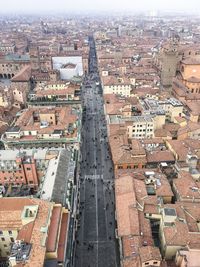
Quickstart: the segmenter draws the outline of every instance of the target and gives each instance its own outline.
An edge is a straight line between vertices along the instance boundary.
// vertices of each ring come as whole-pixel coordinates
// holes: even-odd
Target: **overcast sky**
[[[118,10],[138,10],[159,10],[190,11],[200,11],[200,0],[0,0],[1,2],[0,12],[6,13],[9,12],[34,13],[40,11],[44,12],[55,11],[61,11],[65,12],[70,11],[89,11],[94,10],[98,11],[102,11]]]

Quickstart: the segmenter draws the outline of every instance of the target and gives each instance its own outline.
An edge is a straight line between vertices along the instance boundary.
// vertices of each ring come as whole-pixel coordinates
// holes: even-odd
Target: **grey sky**
[[[61,11],[65,12],[70,11],[84,11],[97,10],[95,11],[116,10],[158,10],[191,11],[200,11],[200,0],[5,0],[1,0],[1,8],[0,12],[6,13],[9,12],[32,12],[34,13],[38,11]]]

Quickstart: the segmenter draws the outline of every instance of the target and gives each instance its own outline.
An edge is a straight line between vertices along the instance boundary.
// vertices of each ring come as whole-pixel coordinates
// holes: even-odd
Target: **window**
[[[11,242],[14,242],[14,238],[12,236],[10,239]]]
[[[12,231],[8,230],[10,231],[8,231],[9,235],[12,235]]]
[[[4,244],[4,247],[7,247],[7,244]]]
[[[5,241],[5,238],[3,237],[2,236],[1,241]]]
[[[153,264],[158,264],[158,262],[156,261],[154,261]]]
[[[25,169],[29,171],[32,169],[28,167],[28,168]]]
[[[118,169],[123,169],[123,166],[118,166]]]
[[[149,265],[149,262],[146,262],[145,265]]]
[[[128,164],[127,169],[131,169],[131,166],[129,165]]]

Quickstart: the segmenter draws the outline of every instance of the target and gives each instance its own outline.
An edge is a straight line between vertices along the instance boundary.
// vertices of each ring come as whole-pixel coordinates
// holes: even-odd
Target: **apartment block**
[[[165,121],[174,122],[176,117],[181,117],[183,114],[183,105],[180,101],[175,98],[170,97],[164,100],[160,100],[152,99],[147,97],[143,100],[140,100],[141,104],[143,108],[143,114],[150,115],[154,115],[154,119],[156,123],[156,129],[162,128],[162,127],[165,123]]]
[[[65,147],[70,144],[78,145],[80,140],[80,111],[78,108],[74,108],[70,106],[65,107],[60,107],[34,108],[29,108],[22,111],[21,115],[12,127],[9,128],[2,137],[2,141],[6,149],[15,147],[19,148],[50,147]]]
[[[149,116],[133,116],[130,121],[126,121],[127,127],[128,137],[131,138],[141,139],[144,138],[153,138],[154,136],[154,123],[153,119]]]
[[[70,82],[65,82],[59,81],[61,82],[49,82],[37,85],[34,90],[29,95],[29,100],[32,102],[36,102],[37,105],[41,102],[56,102],[69,101],[80,100],[80,85],[71,84]]]
[[[144,202],[148,203],[149,200],[145,185],[143,181],[134,179],[129,175],[123,175],[117,179],[115,183],[116,206],[117,228],[117,238],[119,239],[121,262],[121,266],[125,267],[129,267],[133,266],[135,267],[154,266],[161,266],[161,260],[162,260],[160,252],[158,248],[154,246],[153,235],[152,237],[150,220],[145,217],[145,212],[150,209],[147,205],[144,209]],[[144,201],[141,201],[143,197]]]
[[[114,134],[110,133],[109,140],[109,146],[110,144],[112,158],[115,170],[122,169],[129,169],[144,168],[146,164],[146,153],[139,140],[135,139],[133,139],[129,141],[127,136],[123,133],[121,132],[120,134],[120,129]]]
[[[31,198],[0,198],[0,236],[1,240],[0,245],[0,257],[8,258],[9,266],[44,266],[46,260],[56,260],[62,267],[65,259],[65,252],[67,240],[68,218],[69,214],[67,210],[63,208],[60,204],[56,204],[47,201]]]
[[[0,162],[0,185],[2,186],[7,185],[20,185],[25,184],[32,188],[36,189],[39,185],[39,178],[37,173],[36,162],[35,158],[33,157],[29,154],[29,156],[23,153],[22,153],[15,151],[1,151]]]
[[[102,78],[103,93],[106,94],[115,94],[125,96],[130,96],[130,94],[132,87],[130,80],[126,77],[125,77],[105,76],[103,77]]]

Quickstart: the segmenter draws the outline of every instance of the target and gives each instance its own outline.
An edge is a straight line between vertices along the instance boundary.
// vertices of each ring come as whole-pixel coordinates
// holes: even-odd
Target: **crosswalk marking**
[[[90,180],[88,179],[92,180],[103,179],[103,174],[101,175],[96,175],[98,174],[94,175],[85,175],[85,180]]]

